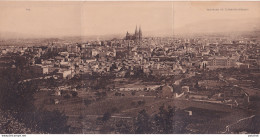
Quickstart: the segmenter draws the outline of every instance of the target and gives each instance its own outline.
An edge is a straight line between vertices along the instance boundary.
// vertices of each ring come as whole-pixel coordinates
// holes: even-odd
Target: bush
[[[81,119],[82,121],[83,117],[82,114],[81,116],[80,114],[79,119]]]
[[[136,102],[131,102],[131,105],[134,106],[136,105]]]
[[[71,96],[68,94],[67,93],[64,97],[65,99],[69,99]]]
[[[72,96],[75,97],[79,94],[78,93],[74,91],[71,91]]]
[[[104,91],[105,92],[101,92],[102,97],[108,96],[106,95],[108,94]]]
[[[134,91],[130,94],[133,96],[137,93]]]
[[[103,120],[104,122],[109,120],[111,116],[111,113],[107,112],[105,113],[104,114],[102,118],[102,122]]]
[[[116,96],[121,96],[121,93],[116,92],[115,95]]]
[[[115,113],[119,112],[119,109],[116,107],[112,107],[111,112],[111,113]]]
[[[85,101],[84,99],[84,104],[87,106],[91,104],[93,102],[91,100],[87,99]]]
[[[138,101],[138,105],[144,105],[145,103],[145,101]]]

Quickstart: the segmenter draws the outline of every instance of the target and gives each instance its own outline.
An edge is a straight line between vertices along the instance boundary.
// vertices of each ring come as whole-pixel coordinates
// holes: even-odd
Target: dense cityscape
[[[225,135],[242,134],[252,137],[258,137],[260,133],[260,13],[260,2],[256,1],[137,1],[33,1],[0,1],[0,137],[23,137],[41,134],[47,135],[56,134],[76,136],[80,134],[134,134],[171,134],[175,136],[187,134],[191,135],[204,134]]]
[[[1,40],[0,62],[1,66],[1,112],[0,125],[1,133],[125,133],[219,133],[259,133],[259,121],[260,57],[260,42],[259,35],[254,34],[246,35],[224,35],[216,34],[185,37],[181,36],[167,37],[143,37],[141,26],[136,26],[134,33],[129,32],[122,38],[115,38],[108,40],[81,41],[57,39],[7,40]]]

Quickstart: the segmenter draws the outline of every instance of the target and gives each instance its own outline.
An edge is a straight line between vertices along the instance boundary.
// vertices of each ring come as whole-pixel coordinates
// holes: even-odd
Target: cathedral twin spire
[[[139,32],[137,29],[137,26],[136,24],[135,34],[136,38],[141,39],[142,37],[141,25],[139,28]]]
[[[135,35],[136,37],[138,34],[137,26],[136,24]]]
[[[139,28],[139,32],[136,24],[136,27],[134,35],[130,35],[127,31],[126,36],[126,38],[124,39],[129,40],[141,40],[142,38],[142,31],[140,26]]]

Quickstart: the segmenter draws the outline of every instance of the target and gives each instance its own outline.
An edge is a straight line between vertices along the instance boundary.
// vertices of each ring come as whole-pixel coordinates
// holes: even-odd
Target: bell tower
[[[138,39],[141,40],[142,40],[142,34],[141,25],[139,28],[139,35]]]
[[[138,39],[139,35],[137,27],[137,26],[136,24],[135,34],[134,35],[135,39]]]

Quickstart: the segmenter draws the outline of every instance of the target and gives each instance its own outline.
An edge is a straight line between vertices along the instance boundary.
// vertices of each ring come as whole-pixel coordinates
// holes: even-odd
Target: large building
[[[125,40],[142,40],[142,31],[140,26],[139,28],[139,32],[136,25],[135,33],[132,35],[131,34],[127,32],[126,35]]]
[[[207,68],[212,69],[222,68],[226,68],[235,67],[236,65],[236,59],[233,57],[211,57],[208,59]]]

